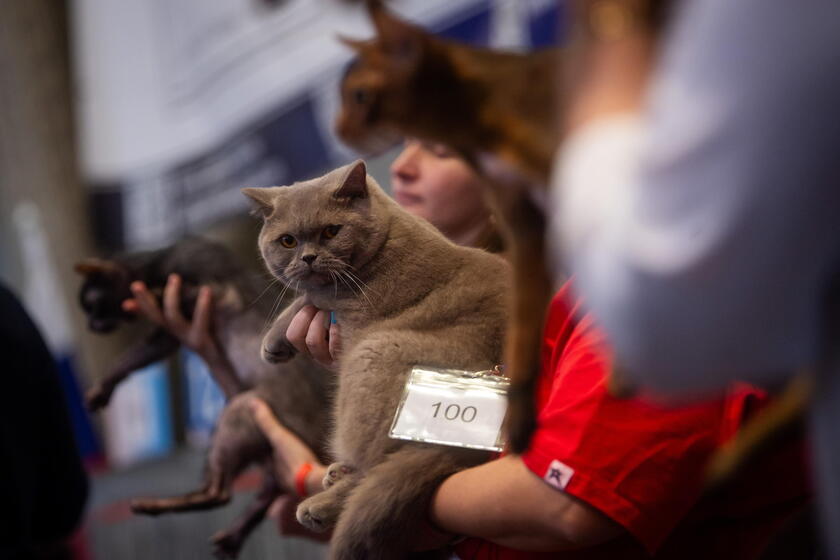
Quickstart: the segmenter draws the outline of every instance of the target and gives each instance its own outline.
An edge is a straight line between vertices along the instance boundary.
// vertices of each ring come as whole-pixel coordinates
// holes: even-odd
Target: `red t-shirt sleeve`
[[[610,360],[602,336],[585,316],[562,336],[562,342],[548,348],[549,355],[544,356],[544,376],[540,394],[538,428],[529,450],[522,457],[526,466],[549,484],[589,504],[626,528],[649,552],[653,552],[696,502],[703,488],[705,463],[720,441],[726,417],[723,400],[676,408],[659,407],[634,399],[617,399],[607,392],[605,382]]]

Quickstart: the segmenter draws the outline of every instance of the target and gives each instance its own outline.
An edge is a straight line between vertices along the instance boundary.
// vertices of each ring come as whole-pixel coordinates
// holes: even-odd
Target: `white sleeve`
[[[685,3],[666,41],[665,54],[653,83],[647,109],[638,120],[626,115],[593,123],[575,133],[560,150],[555,170],[552,219],[556,248],[575,277],[575,288],[608,334],[619,361],[639,382],[667,392],[703,391],[721,387],[734,377],[757,382],[770,381],[816,360],[822,294],[830,268],[840,264],[840,4],[835,0],[812,0],[805,5],[787,0],[697,0]]]

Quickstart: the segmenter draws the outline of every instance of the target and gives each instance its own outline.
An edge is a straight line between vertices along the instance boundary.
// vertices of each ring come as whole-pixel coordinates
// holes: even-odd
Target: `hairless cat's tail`
[[[390,454],[386,460],[369,470],[362,481],[350,496],[340,517],[332,539],[331,560],[355,560],[361,558],[372,560],[388,560],[412,557],[428,559],[447,556],[435,553],[411,554],[419,524],[425,521],[430,500],[435,489],[446,477],[471,464],[477,464],[487,459],[485,453],[411,445]]]

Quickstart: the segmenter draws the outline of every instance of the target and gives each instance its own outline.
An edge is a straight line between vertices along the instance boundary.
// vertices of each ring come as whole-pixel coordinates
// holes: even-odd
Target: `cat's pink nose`
[[[311,265],[313,261],[317,258],[317,255],[313,254],[302,255],[301,259],[308,264]]]

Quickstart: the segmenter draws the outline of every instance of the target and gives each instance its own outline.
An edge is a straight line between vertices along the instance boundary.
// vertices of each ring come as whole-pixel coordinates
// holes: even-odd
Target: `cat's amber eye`
[[[342,225],[330,225],[325,227],[322,233],[323,237],[327,239],[331,239],[335,237],[341,229]]]
[[[285,234],[281,236],[280,235],[279,240],[282,246],[286,248],[293,248],[297,246],[297,240],[293,236],[288,234]]]
[[[367,90],[360,88],[358,88],[352,91],[354,101],[358,104],[361,105],[368,103],[369,99],[369,94]]]

